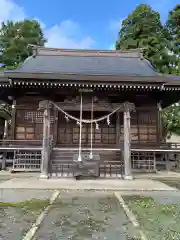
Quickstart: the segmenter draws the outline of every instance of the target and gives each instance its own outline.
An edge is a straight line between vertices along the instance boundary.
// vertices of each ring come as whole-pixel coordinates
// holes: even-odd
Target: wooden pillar
[[[58,127],[59,113],[57,109],[55,107],[54,109],[54,121],[53,132],[53,136],[54,144],[56,145],[57,144],[58,136]]]
[[[16,100],[13,100],[12,107],[12,118],[11,125],[12,131],[11,135],[12,133],[11,138],[13,140],[15,140],[16,136],[15,137],[16,129]]]
[[[42,151],[42,156],[41,167],[41,171],[40,178],[43,179],[48,179],[49,175],[49,164],[50,158],[49,160],[50,153],[49,155],[50,147],[50,141],[49,143],[50,137],[50,111],[51,105],[50,107],[49,101],[44,101],[40,102],[40,108],[43,109],[44,109],[43,129],[43,134]]]
[[[162,111],[161,104],[159,103],[157,104],[156,115],[156,140],[157,144],[160,144],[162,141]]]
[[[119,150],[120,146],[120,133],[121,135],[120,130],[120,112],[117,112],[116,115],[116,146]]]
[[[5,144],[6,146],[6,142],[4,140],[7,140],[8,132],[8,120],[5,120],[4,123],[4,130],[3,141],[4,141],[3,144],[4,145]],[[3,171],[4,170],[6,169],[6,164],[7,152],[3,152],[2,165],[1,167]]]
[[[131,161],[131,143],[130,120],[130,111],[128,103],[125,103],[124,106],[124,172],[124,179],[131,180],[132,180],[132,176]]]

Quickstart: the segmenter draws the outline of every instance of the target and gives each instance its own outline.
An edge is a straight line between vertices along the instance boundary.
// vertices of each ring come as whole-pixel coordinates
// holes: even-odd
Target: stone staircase
[[[50,167],[50,175],[53,177],[73,177],[72,165],[73,163],[73,158],[75,154],[78,154],[78,150],[74,150],[54,149],[52,152],[51,156]],[[121,154],[120,152],[103,150],[94,150],[93,153],[94,155],[97,154],[100,156],[100,176],[103,177],[116,177],[121,174],[121,173],[123,169],[123,162],[121,158]],[[90,152],[85,150],[81,152],[88,155],[89,153]]]

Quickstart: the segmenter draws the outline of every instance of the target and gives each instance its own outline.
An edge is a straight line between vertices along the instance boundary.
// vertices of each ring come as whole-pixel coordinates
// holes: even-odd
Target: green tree
[[[26,20],[22,21],[16,22],[9,21],[6,23],[2,23],[2,25],[0,31],[0,49],[1,51],[0,62],[5,64],[8,67],[15,67],[19,65],[21,63],[30,55],[32,50],[28,45],[29,44],[38,45],[43,46],[46,41],[43,35],[43,32],[39,23],[35,20]]]
[[[169,40],[172,41],[174,47],[173,50],[174,54],[176,54],[177,58],[177,65],[175,71],[174,69],[175,74],[179,74],[180,76],[180,4],[179,4],[175,6],[173,10],[169,12],[168,19],[166,23],[166,32],[167,30]]]
[[[164,109],[163,109],[162,113],[164,129],[167,136],[171,134],[173,132],[178,134],[179,136],[180,134],[180,103],[178,102]]]
[[[116,43],[116,49],[131,49],[142,48],[143,50],[144,57],[151,61],[152,65],[159,71],[164,73],[164,72],[168,73],[171,72],[171,67],[176,59],[173,54],[169,54],[170,51],[172,51],[172,45],[170,41],[165,37],[166,33],[160,19],[160,14],[152,9],[149,5],[141,4],[122,22],[122,26],[119,33],[119,38]]]
[[[176,5],[173,10],[169,12],[169,14],[168,19],[166,23],[166,27],[169,33],[170,41],[171,39],[177,48],[176,49],[176,50],[179,55],[180,53],[180,4]]]

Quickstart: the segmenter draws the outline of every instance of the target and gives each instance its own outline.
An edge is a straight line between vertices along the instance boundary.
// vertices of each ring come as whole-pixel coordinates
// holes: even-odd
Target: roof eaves
[[[166,86],[180,86],[180,76],[174,75],[168,74],[170,75],[167,74],[165,74],[163,75],[166,80]]]
[[[85,75],[81,74],[65,73],[50,73],[52,72],[44,73],[32,73],[13,71],[6,71],[5,73],[6,77],[10,78],[11,79],[25,79],[38,80],[36,79],[48,81],[60,80],[64,80],[66,81],[70,80],[77,81],[92,81],[92,82],[96,81],[105,82],[113,82],[111,81],[120,82],[149,82],[162,83],[166,83],[165,78],[161,76],[140,76],[138,75],[134,76],[114,75]]]
[[[9,83],[9,78],[6,76],[5,76],[4,72],[1,72],[0,75],[0,86],[1,84],[5,84]]]
[[[141,60],[144,60],[147,64],[157,75],[162,76],[162,74],[158,72],[157,71],[155,67],[156,66],[153,66],[152,62],[146,58],[144,57],[142,49],[141,50]]]

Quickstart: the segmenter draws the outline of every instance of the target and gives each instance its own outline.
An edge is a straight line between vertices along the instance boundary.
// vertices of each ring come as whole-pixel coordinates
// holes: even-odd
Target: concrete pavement
[[[131,180],[111,179],[113,180],[108,179],[86,180],[80,180],[78,181],[74,179],[57,179],[39,180],[41,179],[30,177],[32,178],[14,178],[7,181],[0,183],[0,189],[45,189],[78,190],[110,190],[115,191],[113,190],[124,191],[177,191],[177,189],[170,187],[165,184],[158,181],[153,180],[149,179],[139,179]]]

